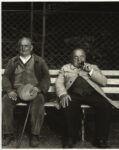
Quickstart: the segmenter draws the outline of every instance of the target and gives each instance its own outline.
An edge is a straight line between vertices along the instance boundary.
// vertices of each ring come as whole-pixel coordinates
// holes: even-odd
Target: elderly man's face
[[[31,54],[33,47],[30,40],[26,38],[24,38],[20,41],[19,46],[19,51],[21,56],[25,57]]]
[[[83,61],[84,63],[86,59],[86,57],[85,52],[83,50],[77,49],[79,50],[75,50],[73,54],[72,61],[74,66],[77,67],[81,67]]]

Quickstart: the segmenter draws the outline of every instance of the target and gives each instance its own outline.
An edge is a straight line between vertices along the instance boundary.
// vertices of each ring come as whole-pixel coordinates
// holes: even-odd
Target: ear
[[[31,52],[33,49],[33,45],[31,45]]]

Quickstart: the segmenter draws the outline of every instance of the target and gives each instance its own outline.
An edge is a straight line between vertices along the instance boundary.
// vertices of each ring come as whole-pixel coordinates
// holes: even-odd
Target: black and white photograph
[[[119,149],[119,1],[105,1],[42,1],[1,1],[1,63],[2,61],[1,70],[2,70],[1,75],[2,86],[1,93],[1,128],[1,140],[2,148],[8,149],[13,148],[17,149],[21,148],[44,149],[71,149]]]

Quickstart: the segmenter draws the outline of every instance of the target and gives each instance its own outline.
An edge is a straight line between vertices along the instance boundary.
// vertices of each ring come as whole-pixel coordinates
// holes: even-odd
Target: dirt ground
[[[58,113],[60,112],[53,109],[52,111],[51,108],[48,112],[48,110],[46,111],[47,115],[45,117],[44,123],[42,128],[41,131],[40,137],[39,144],[38,148],[58,148],[62,148],[61,139],[61,132],[63,128],[63,123],[62,125],[63,120],[62,115]],[[93,115],[91,115],[95,113],[93,113],[89,110],[86,115],[87,116],[85,120],[85,142],[79,141],[77,143],[74,147],[75,148],[96,148],[91,144],[91,140],[93,136],[94,122]],[[114,110],[112,114],[112,121],[110,130],[109,141],[108,140],[110,148],[118,148],[119,150],[119,113],[118,109],[117,111]],[[24,115],[20,113],[20,115],[16,117],[17,131],[16,137],[14,141],[13,141],[7,146],[2,148],[16,148],[17,143],[19,138],[20,133],[23,126]],[[29,141],[30,125],[29,121],[28,121],[24,135],[22,139],[21,145],[20,148],[31,148],[29,145]],[[18,123],[17,121],[18,119]],[[20,110],[21,112],[21,109]],[[18,110],[17,111],[18,113]]]
[[[39,148],[62,148],[61,143],[61,136],[58,135],[51,130],[47,125],[48,124],[44,124],[44,128],[43,126],[40,138],[40,143],[38,147]],[[109,142],[110,148],[119,148],[119,121],[117,124],[117,122],[112,124],[110,133]],[[86,141],[85,142],[79,141],[75,146],[74,148],[95,148],[90,142]],[[32,148],[29,145],[29,139],[27,135],[26,136],[26,132],[23,137],[22,142],[20,148]],[[17,142],[16,140],[12,142],[11,142],[9,146],[5,147],[2,148],[16,148],[16,144]]]

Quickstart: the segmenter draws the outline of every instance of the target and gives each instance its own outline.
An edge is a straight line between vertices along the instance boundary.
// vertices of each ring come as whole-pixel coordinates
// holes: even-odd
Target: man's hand
[[[12,92],[8,92],[8,97],[13,100],[16,101],[17,99],[17,93],[14,91],[10,91]]]
[[[85,72],[90,72],[92,69],[92,67],[84,63],[83,70],[87,71]]]
[[[71,101],[71,97],[67,94],[65,94],[61,96],[60,99],[61,99],[60,102],[63,108],[67,108],[65,107],[69,106],[69,101]]]
[[[30,94],[31,96],[38,93],[39,92],[41,91],[36,87],[33,87],[31,91],[30,90]]]

